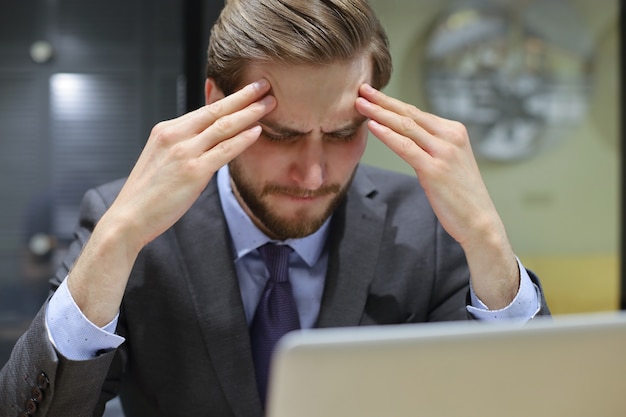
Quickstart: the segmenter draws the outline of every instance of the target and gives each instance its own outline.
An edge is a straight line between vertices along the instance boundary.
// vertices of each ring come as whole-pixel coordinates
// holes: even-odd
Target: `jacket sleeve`
[[[70,361],[58,354],[49,340],[45,324],[46,303],[35,318],[30,327],[17,342],[8,361],[0,372],[0,415],[5,416],[31,415],[57,417],[55,416],[91,416],[100,400],[102,386],[115,352],[109,352],[87,361]]]
[[[116,351],[105,352],[90,360],[80,361],[69,360],[58,353],[49,338],[45,321],[48,302],[46,302],[33,320],[29,328],[16,343],[9,359],[0,372],[0,416],[28,416],[71,417],[102,416],[106,400],[115,396],[115,388],[109,386],[116,381],[111,382],[109,373]],[[56,274],[51,280],[51,290],[55,291],[80,253],[84,244],[89,238],[95,224],[107,207],[108,203],[101,192],[92,190],[86,194],[81,207],[80,221],[75,233],[75,239],[70,246],[66,257]],[[119,188],[119,182],[114,188]]]

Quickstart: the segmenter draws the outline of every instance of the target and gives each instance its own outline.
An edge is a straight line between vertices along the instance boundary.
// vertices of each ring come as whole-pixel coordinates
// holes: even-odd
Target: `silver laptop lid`
[[[599,313],[536,320],[523,326],[514,323],[500,324],[464,322],[307,330],[286,335],[280,343],[273,361],[268,401],[268,417],[445,417],[466,416],[497,417],[536,416],[599,417],[626,416],[626,314]]]

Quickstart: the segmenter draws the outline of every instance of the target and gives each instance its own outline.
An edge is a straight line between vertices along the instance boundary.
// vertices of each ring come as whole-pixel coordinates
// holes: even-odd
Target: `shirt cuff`
[[[65,279],[50,299],[46,313],[46,325],[50,341],[61,355],[71,360],[87,360],[96,357],[98,352],[116,349],[126,340],[122,337],[115,334],[119,314],[108,324],[101,328],[97,326],[87,319],[75,302],[70,292]]]
[[[499,310],[489,310],[487,306],[482,302],[474,292],[470,281],[470,295],[471,305],[467,307],[468,312],[476,319],[488,321],[493,320],[512,319],[514,320],[527,321],[535,317],[540,309],[540,296],[538,287],[532,281],[526,269],[524,268],[519,259],[517,259],[520,273],[520,286],[517,295],[509,305]]]

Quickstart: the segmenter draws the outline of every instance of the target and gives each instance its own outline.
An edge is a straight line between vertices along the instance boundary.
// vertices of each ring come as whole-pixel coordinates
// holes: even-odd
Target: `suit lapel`
[[[359,167],[345,202],[333,217],[329,239],[329,264],[317,327],[359,326],[365,307],[369,287],[374,275],[380,248],[386,211],[386,205],[379,203],[373,198],[376,193],[375,187]]]
[[[175,227],[176,236],[180,243],[188,272],[187,283],[211,361],[218,378],[221,382],[221,387],[235,415],[262,415],[262,410],[257,391],[254,375],[247,324],[234,265],[228,228],[223,215],[217,190],[217,182],[213,179],[198,200]]]
[[[234,265],[228,228],[223,215],[217,190],[217,182],[213,179],[198,200],[174,227],[188,273],[186,281],[202,331],[207,350],[223,391],[236,416],[263,415],[256,386],[247,324]],[[376,193],[375,187],[359,168],[356,174],[347,198],[334,215],[329,238],[329,266],[317,327],[355,326],[359,324],[364,310],[370,283],[373,278],[382,238],[386,206],[377,202],[373,197]]]

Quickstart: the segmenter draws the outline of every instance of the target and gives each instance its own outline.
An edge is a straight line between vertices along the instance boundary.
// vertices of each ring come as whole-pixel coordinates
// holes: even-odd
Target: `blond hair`
[[[387,35],[366,0],[228,0],[212,30],[208,50],[207,77],[214,79],[218,87],[226,94],[230,94],[240,86],[243,71],[250,62],[278,62],[296,65],[307,64],[320,65],[349,60],[362,53],[369,53],[373,63],[372,85],[377,88],[385,87],[390,77],[392,67]]]

